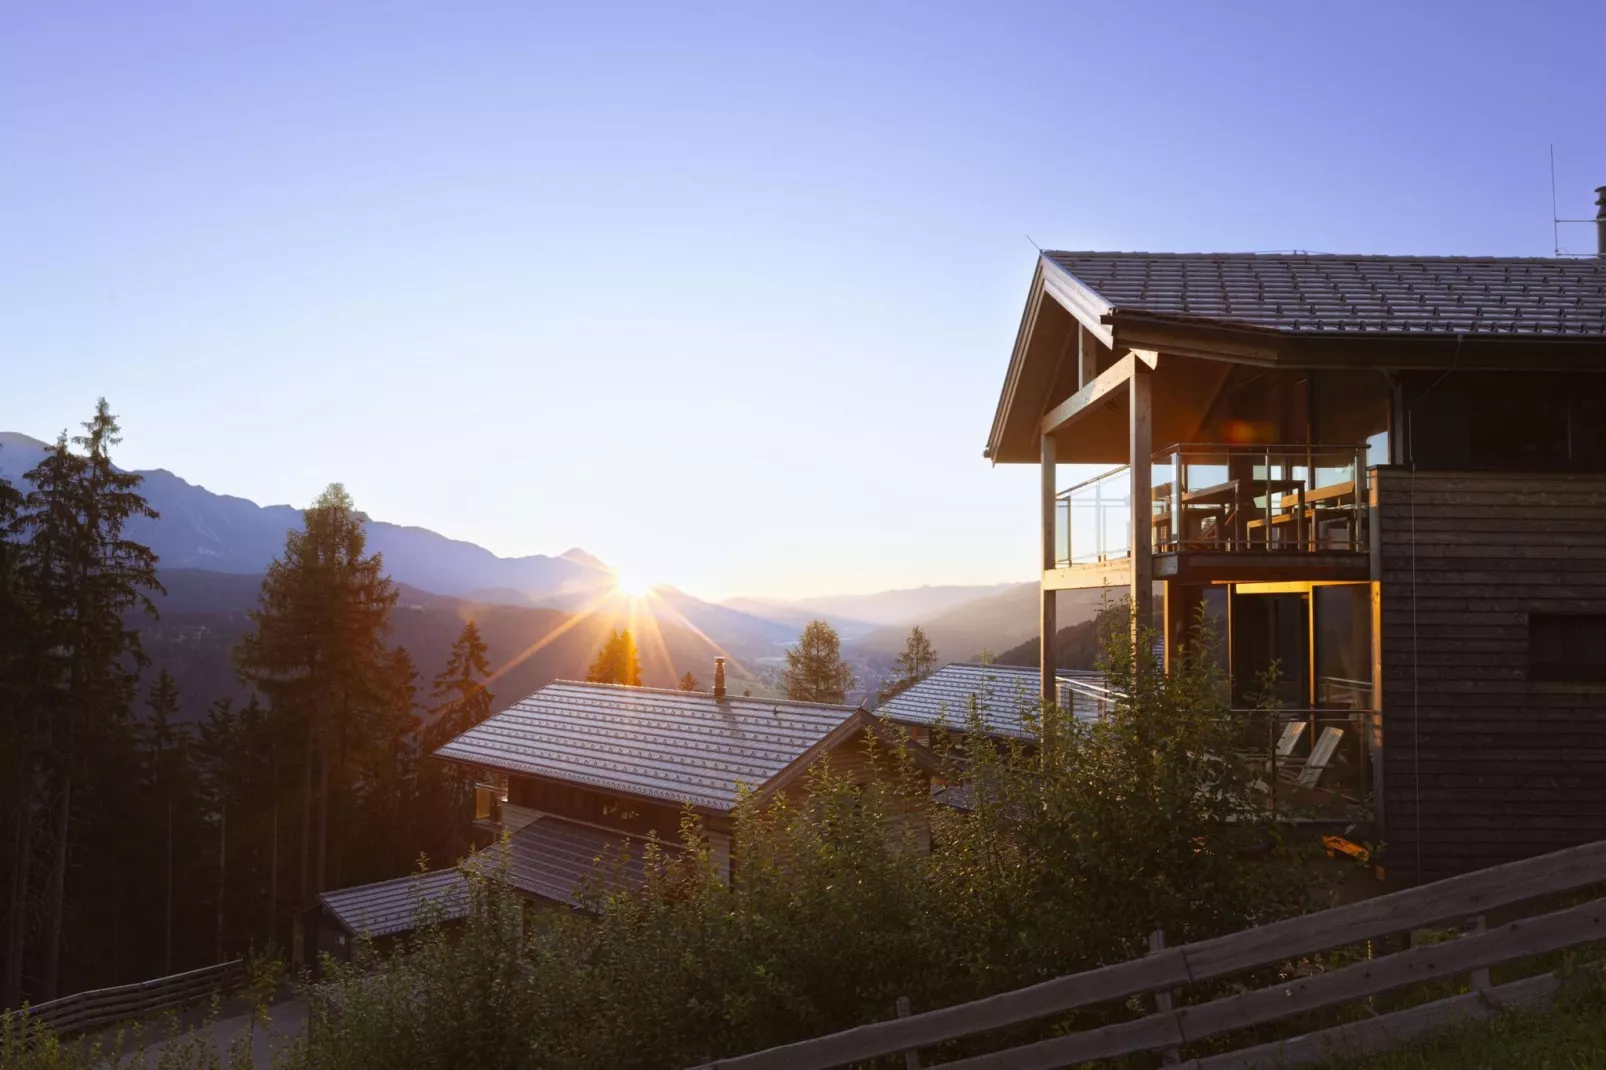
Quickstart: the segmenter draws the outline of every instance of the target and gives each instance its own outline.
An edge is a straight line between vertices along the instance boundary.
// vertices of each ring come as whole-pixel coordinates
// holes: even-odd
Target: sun
[[[613,578],[614,587],[616,591],[633,599],[644,598],[650,591],[652,584],[641,575],[624,569],[615,570]]]

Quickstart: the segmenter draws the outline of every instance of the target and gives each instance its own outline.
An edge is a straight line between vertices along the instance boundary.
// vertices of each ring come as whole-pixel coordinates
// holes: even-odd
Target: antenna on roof
[[[1028,241],[1039,254],[1043,253],[1044,251],[1040,245],[1028,234],[1025,234]]]
[[[1553,219],[1553,248],[1555,257],[1584,257],[1597,256],[1606,257],[1606,187],[1601,187],[1596,190],[1601,210],[1595,219],[1567,219],[1559,217],[1556,192],[1554,146],[1550,145],[1550,159]],[[1593,224],[1597,227],[1598,249],[1596,254],[1568,252],[1561,248],[1559,238],[1559,227],[1563,224]]]

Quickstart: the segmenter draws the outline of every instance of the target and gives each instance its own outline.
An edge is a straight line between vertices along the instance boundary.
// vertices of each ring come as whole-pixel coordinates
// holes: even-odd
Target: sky
[[[986,463],[983,448],[1039,248],[1551,255],[1551,145],[1562,217],[1593,216],[1593,187],[1606,183],[1606,4],[1047,3],[646,4],[172,3],[10,3],[0,9],[0,428],[51,439],[107,397],[126,431],[119,464],[169,470],[216,492],[299,506],[340,480],[369,515],[476,542],[505,557],[582,548],[617,566],[705,597],[816,594],[1031,578],[1037,556],[1036,470]],[[1564,248],[1592,249],[1592,227],[1562,227]]]

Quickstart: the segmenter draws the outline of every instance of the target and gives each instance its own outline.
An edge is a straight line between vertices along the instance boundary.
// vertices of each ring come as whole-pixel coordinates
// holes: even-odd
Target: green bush
[[[1144,658],[1133,662],[1129,637],[1111,634],[1105,662],[1113,687],[1126,695],[1099,724],[1079,724],[1052,707],[1025,711],[1040,728],[1040,746],[1004,745],[975,733],[954,732],[943,748],[946,779],[969,786],[971,810],[935,808],[907,753],[873,752],[890,774],[865,786],[822,765],[809,773],[805,790],[764,805],[749,797],[737,807],[733,837],[734,877],[728,884],[716,873],[697,820],[687,815],[680,844],[652,849],[644,889],[595,895],[589,911],[538,910],[520,901],[495,874],[470,873],[474,909],[461,925],[427,925],[399,951],[381,960],[368,949],[311,994],[313,1028],[292,1063],[319,1070],[407,1067],[676,1068],[888,1018],[903,995],[920,1011],[1137,956],[1157,926],[1175,943],[1233,931],[1310,906],[1309,872],[1281,840],[1250,774],[1231,759],[1237,732],[1226,713],[1221,679],[1207,658],[1183,658],[1168,678]],[[933,849],[925,851],[921,817],[929,818]]]

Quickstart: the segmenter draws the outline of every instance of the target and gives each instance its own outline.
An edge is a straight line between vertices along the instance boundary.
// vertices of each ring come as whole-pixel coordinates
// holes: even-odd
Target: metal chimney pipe
[[[725,670],[725,658],[717,655],[715,662],[713,694],[716,701],[725,699],[726,695]]]
[[[1606,185],[1596,188],[1598,210],[1596,218],[1597,234],[1597,257],[1606,258]]]

